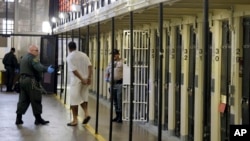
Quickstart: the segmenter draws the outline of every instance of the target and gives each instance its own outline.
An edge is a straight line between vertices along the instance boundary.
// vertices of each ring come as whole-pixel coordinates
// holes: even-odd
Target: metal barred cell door
[[[134,66],[134,95],[133,100],[134,98],[133,105],[134,103],[133,116],[133,121],[147,121],[148,119],[148,93],[149,95],[148,89],[149,67],[148,69],[149,63],[149,35],[148,31],[136,30],[134,30],[133,35],[133,57],[134,55],[133,65],[131,65],[130,58],[131,54],[130,53],[130,31],[126,29],[123,33],[123,58],[124,62],[123,69],[123,120],[129,120],[130,114],[130,95],[131,97],[130,90],[130,68]]]
[[[242,87],[243,85],[242,92],[242,124],[249,124],[250,122],[249,113],[250,115],[249,109],[250,111],[249,105],[250,95],[249,97],[250,91],[250,18],[244,18],[243,21],[243,66]]]
[[[195,89],[195,65],[196,47],[196,32],[195,34],[194,29],[192,25],[190,28],[190,38],[189,55],[189,63],[188,80],[188,90],[187,88],[188,94],[188,139],[189,141],[193,141],[194,139],[194,107],[195,99],[194,101],[195,95],[194,96]]]
[[[223,23],[222,21],[222,36],[221,63],[221,106],[225,105],[225,109],[223,110],[222,108],[221,113],[221,141],[228,139],[229,135],[230,116],[230,112],[229,99],[230,96],[229,91],[231,71],[230,72],[231,66],[231,36],[230,32],[229,25],[228,21],[224,21]]]
[[[181,100],[181,87],[183,80],[182,82],[182,77],[181,68],[182,60],[181,62],[182,50],[182,37],[179,26],[178,28],[177,26],[176,31],[176,63],[175,67],[176,73],[175,79],[176,77],[176,87],[175,92],[176,96],[175,103],[175,118],[176,116],[175,123],[176,127],[175,130],[175,134],[176,136],[180,136],[180,125],[181,123],[180,116],[181,106],[180,108]]]

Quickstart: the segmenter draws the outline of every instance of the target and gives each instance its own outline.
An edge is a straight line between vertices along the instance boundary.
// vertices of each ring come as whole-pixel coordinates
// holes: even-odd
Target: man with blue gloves
[[[40,125],[38,124],[44,125],[50,122],[45,120],[41,117],[42,111],[42,92],[43,90],[40,83],[42,79],[42,75],[41,75],[43,72],[52,73],[54,72],[54,68],[51,66],[47,67],[41,64],[38,58],[39,52],[38,47],[34,45],[31,45],[28,50],[28,52],[25,56],[24,55],[20,61],[20,92],[19,99],[17,104],[17,108],[16,115],[17,113],[16,122],[14,122],[18,125],[23,123],[22,119],[22,115],[26,112],[31,103],[33,114],[35,117],[35,125]]]

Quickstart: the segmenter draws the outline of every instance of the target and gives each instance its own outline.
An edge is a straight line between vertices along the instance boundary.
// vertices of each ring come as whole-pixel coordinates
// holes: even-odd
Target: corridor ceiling
[[[172,19],[181,19],[186,16],[191,16],[195,17],[199,14],[202,14],[203,10],[204,0],[175,0],[175,2],[170,2],[168,1],[164,3],[164,14],[163,12],[164,17],[164,21],[169,21]],[[153,23],[158,23],[159,18],[159,5],[152,5],[152,6],[134,11],[134,29],[136,29],[136,27],[140,27],[143,25],[150,25]],[[208,0],[209,2],[210,14],[214,12],[216,10],[232,10],[238,5],[246,5],[250,6],[250,0]],[[129,13],[125,13],[127,14],[120,15],[119,17],[115,17],[115,28],[117,29],[126,30],[130,29],[129,26],[129,22],[130,18]],[[107,32],[111,30],[111,19],[108,19],[104,21],[100,21],[100,28],[101,32]],[[0,18],[5,18],[6,16],[6,6],[4,0],[0,0]],[[15,16],[13,15],[14,7],[14,3],[9,3],[8,6],[9,16],[7,17]],[[90,34],[98,32],[97,31],[97,23],[90,25]],[[25,6],[30,6],[30,4],[29,4],[31,0],[21,0],[21,4],[25,9]],[[83,35],[87,33],[87,27],[80,27],[80,31]],[[79,29],[72,30],[74,34],[78,35]],[[42,1],[43,0],[34,0],[34,2],[38,3]],[[37,10],[39,10],[39,5],[37,5]]]
[[[163,13],[164,17],[164,21],[169,21],[172,19],[181,19],[186,16],[191,16],[195,17],[199,14],[203,14],[202,11],[203,13],[204,0],[179,0],[176,2],[171,3],[167,2],[163,3],[164,7],[164,11]],[[140,27],[143,25],[151,25],[152,23],[156,23],[157,25],[159,18],[159,5],[154,5],[143,9],[139,9],[135,11],[134,12],[134,29],[136,29],[136,27]],[[244,6],[249,5],[250,7],[250,0],[208,0],[209,2],[209,12],[211,15],[214,11],[219,10],[229,10],[227,11],[233,10],[235,6],[246,5]],[[128,30],[130,29],[129,20],[130,22],[130,13],[125,14],[118,17],[115,17],[115,29]],[[106,32],[111,31],[111,19],[109,19],[104,21],[100,21],[100,32]],[[70,32],[69,34],[74,34],[74,36],[78,36],[80,30],[81,34],[83,35],[87,33],[87,27],[85,26],[86,27],[81,27],[80,29],[76,29]],[[97,22],[96,24],[90,25],[90,35],[96,33],[97,31]]]
[[[36,8],[36,12],[38,13],[42,13],[43,12],[43,8],[42,10],[40,9],[45,7],[44,4],[45,3],[44,0],[15,0],[15,3],[13,2],[8,2],[7,6],[8,4],[7,11],[6,9],[6,4],[5,0],[0,0],[0,19],[5,19],[6,17],[6,11],[8,15],[8,17],[7,15],[8,19],[14,19],[15,4],[16,3],[17,3],[19,10],[19,14],[18,12],[19,16],[21,14],[25,14],[30,15],[31,7]],[[29,16],[28,18],[30,18]]]

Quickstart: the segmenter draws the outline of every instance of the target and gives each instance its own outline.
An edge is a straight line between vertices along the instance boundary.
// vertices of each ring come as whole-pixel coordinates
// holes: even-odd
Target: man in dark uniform
[[[22,115],[26,112],[29,106],[29,104],[31,104],[33,112],[34,117],[35,115],[35,124],[37,125],[41,124],[44,125],[50,122],[45,120],[41,117],[42,109],[42,94],[43,90],[40,84],[41,78],[41,74],[44,72],[52,73],[54,72],[54,68],[50,67],[52,66],[46,67],[40,63],[39,59],[37,58],[39,54],[38,47],[32,44],[29,48],[28,52],[29,53],[22,57],[22,58],[20,62],[20,89],[21,89],[19,97],[19,102],[18,100],[16,115],[17,113],[16,121],[16,125],[23,124],[22,117]]]
[[[11,48],[11,51],[9,53],[5,54],[5,55],[3,59],[3,63],[6,70],[6,77],[5,75],[6,80],[6,84],[7,90],[5,91],[9,92],[13,92],[12,88],[13,86],[13,82],[15,75],[15,69],[19,68],[18,67],[17,59],[14,53],[15,53],[15,48]]]

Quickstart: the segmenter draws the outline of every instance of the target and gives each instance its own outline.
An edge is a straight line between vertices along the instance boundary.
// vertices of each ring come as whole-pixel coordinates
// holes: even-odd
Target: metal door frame
[[[196,63],[195,65],[196,53],[196,43],[197,45],[196,38],[196,34],[194,30],[195,30],[193,26],[190,26],[190,38],[189,55],[189,71],[188,76],[189,74],[188,83],[188,103],[189,107],[188,108],[188,119],[189,117],[188,126],[188,140],[193,141],[194,137],[194,118],[195,94],[195,69]]]
[[[249,102],[250,98],[249,94],[250,94],[249,84],[250,82],[250,59],[249,55],[250,51],[250,18],[244,18],[243,21],[243,66],[242,87],[242,124],[249,124],[250,117],[249,113],[250,114]]]
[[[220,104],[226,104],[226,107],[223,113],[221,113],[221,140],[223,140],[228,139],[229,135],[230,114],[230,110],[229,99],[230,95],[229,93],[229,89],[231,78],[231,36],[229,26],[229,22],[227,21],[222,21],[222,40],[221,59],[221,96],[226,98],[224,102]]]
[[[46,74],[45,72],[44,77],[49,77],[52,82],[52,84],[50,83],[44,83],[44,81],[42,81],[42,83],[45,89],[48,93],[57,93],[57,78],[58,56],[58,36],[56,35],[51,35],[47,36],[42,36],[41,38],[40,55],[40,59],[42,64],[46,66],[52,65],[55,69],[55,72],[51,74],[46,75]],[[51,40],[55,41],[55,45],[53,44],[50,48],[55,47],[54,52],[54,54],[50,56],[53,56],[54,58],[54,62],[51,62],[51,60],[46,60],[50,62],[44,62],[43,60],[44,58],[48,58],[49,56],[48,57],[44,57],[43,55],[45,50],[43,47],[44,47],[44,40],[47,39],[53,39]],[[49,87],[50,85],[54,85],[51,90],[48,89],[48,85]],[[49,52],[51,52],[50,50]]]

